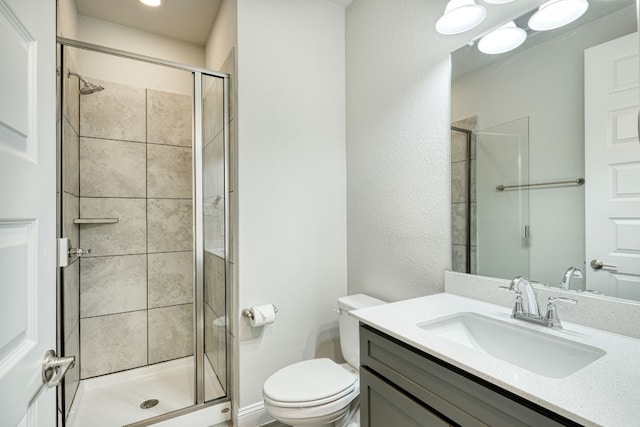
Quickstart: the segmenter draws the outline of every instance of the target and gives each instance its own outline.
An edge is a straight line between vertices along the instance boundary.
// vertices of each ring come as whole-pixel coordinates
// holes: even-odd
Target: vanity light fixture
[[[484,7],[476,4],[474,0],[450,0],[447,5],[444,13],[438,20],[436,24],[436,31],[441,34],[446,35],[458,34],[464,32],[473,28],[483,21],[487,13]]]
[[[527,34],[525,30],[516,26],[517,25],[512,21],[494,30],[482,37],[478,43],[478,49],[485,54],[501,54],[512,50],[518,47],[526,40]]]
[[[529,19],[528,26],[535,31],[543,31],[552,30],[568,24],[574,21],[584,14],[589,6],[588,0],[550,0],[539,7],[537,12]]]
[[[139,0],[140,2],[141,3],[147,6],[153,7],[157,7],[162,5],[162,0]]]
[[[508,3],[513,1],[515,0],[483,0],[486,2],[484,3],[493,4],[503,4]]]

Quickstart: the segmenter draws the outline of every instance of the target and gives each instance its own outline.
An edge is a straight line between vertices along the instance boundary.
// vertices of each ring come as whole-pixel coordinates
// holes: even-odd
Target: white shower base
[[[70,411],[67,427],[119,427],[194,405],[194,368],[193,357],[184,358],[81,381]],[[226,394],[209,364],[205,360],[205,396],[209,399],[221,397]],[[158,399],[160,404],[150,409],[141,409],[140,404],[147,399]]]

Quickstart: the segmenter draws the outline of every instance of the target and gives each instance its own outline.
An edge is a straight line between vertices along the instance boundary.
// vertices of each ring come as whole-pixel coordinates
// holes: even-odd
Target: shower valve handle
[[[86,255],[91,254],[91,249],[73,248],[69,248],[68,253],[69,257],[82,257]]]

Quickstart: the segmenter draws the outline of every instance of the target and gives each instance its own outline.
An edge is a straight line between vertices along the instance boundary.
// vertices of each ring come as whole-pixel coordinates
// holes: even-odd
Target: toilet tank
[[[370,296],[362,294],[355,294],[338,298],[339,318],[340,340],[342,353],[344,358],[349,364],[355,368],[359,368],[359,334],[358,329],[359,325],[359,321],[347,314],[353,310],[370,307],[378,305],[385,304],[385,302]]]

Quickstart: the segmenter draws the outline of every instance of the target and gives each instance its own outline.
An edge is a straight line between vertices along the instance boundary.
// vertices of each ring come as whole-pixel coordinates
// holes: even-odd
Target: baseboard
[[[267,413],[264,407],[264,403],[262,401],[238,409],[238,423],[237,427],[257,427],[274,421],[272,417]]]

